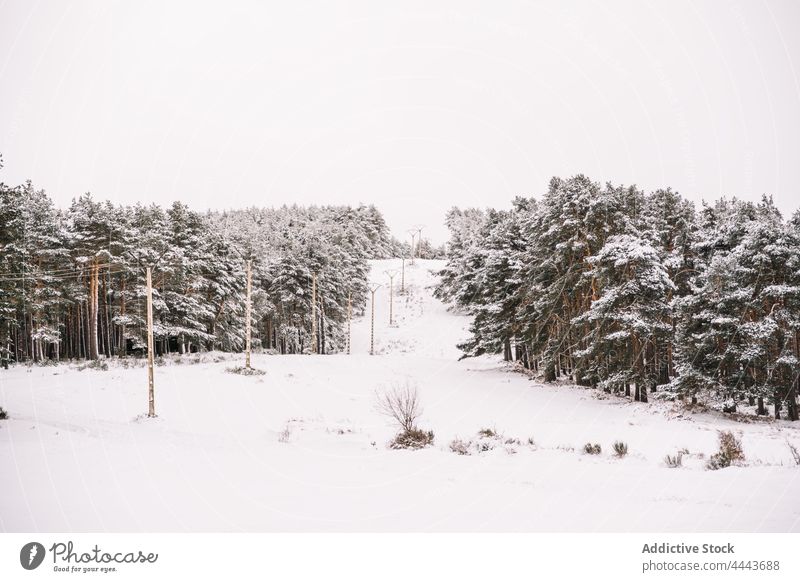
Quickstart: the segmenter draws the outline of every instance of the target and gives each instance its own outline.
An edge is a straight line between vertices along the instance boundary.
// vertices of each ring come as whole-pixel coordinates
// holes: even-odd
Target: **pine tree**
[[[620,392],[623,388],[629,395],[631,384],[635,386],[634,399],[647,402],[648,394],[658,383],[658,366],[654,365],[656,349],[670,333],[668,295],[675,287],[656,249],[645,240],[634,235],[615,235],[608,239],[597,255],[588,258],[593,267],[592,276],[602,291],[586,312],[576,317],[572,322],[589,331],[582,341],[588,346],[575,354],[592,383],[608,391]]]

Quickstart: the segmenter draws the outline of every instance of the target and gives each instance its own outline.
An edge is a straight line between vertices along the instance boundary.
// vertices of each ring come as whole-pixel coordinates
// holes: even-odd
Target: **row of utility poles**
[[[155,417],[154,376],[154,342],[152,288],[152,267],[146,267],[147,333],[148,397],[148,417]],[[252,302],[252,260],[248,260],[246,272],[245,333],[245,367],[251,370]],[[317,342],[316,298],[317,290],[317,273],[312,275],[312,321],[311,342],[313,353],[318,353]],[[374,354],[375,293],[383,285],[377,284],[369,288],[371,294],[370,355]],[[394,287],[394,279],[399,272],[395,269],[383,271],[389,277],[389,325],[394,326],[393,309]],[[411,236],[410,261],[413,266],[415,255],[415,240],[418,250],[424,225],[416,225],[407,231]],[[346,354],[351,354],[352,297],[348,292],[347,317],[347,333]],[[401,268],[400,292],[405,294],[405,257],[401,257]]]
[[[375,293],[383,285],[379,284],[375,284],[369,288],[371,295],[371,305],[370,312],[371,316],[370,331],[370,355],[374,355],[374,334],[375,312]],[[396,269],[384,271],[384,273],[389,277],[389,325],[391,328],[394,324],[393,317],[393,281],[398,272]],[[349,355],[350,335],[350,323],[348,319],[348,353]]]
[[[148,378],[148,412],[147,416],[151,418],[156,416],[155,409],[154,386],[154,347],[152,273],[151,267],[146,267],[146,292],[147,356]],[[252,302],[252,261],[248,259],[246,273],[245,332],[245,367],[251,370]],[[316,285],[316,278],[314,284],[314,292]]]

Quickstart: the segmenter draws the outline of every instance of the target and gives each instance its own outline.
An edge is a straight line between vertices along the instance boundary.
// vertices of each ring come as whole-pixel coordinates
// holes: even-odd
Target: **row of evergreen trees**
[[[767,403],[774,407],[774,416],[798,420],[797,394],[800,371],[800,211],[785,221],[769,197],[755,203],[724,199],[697,207],[668,188],[647,194],[636,188],[598,184],[581,175],[568,179],[554,178],[542,199],[517,198],[511,211],[451,210],[446,220],[451,233],[447,263],[436,295],[474,313],[470,339],[461,346],[466,356],[500,352],[553,382],[558,378],[647,401],[654,392],[665,397],[711,403],[731,412],[745,402],[767,415]]]
[[[18,361],[33,361],[121,356],[146,350],[145,267],[153,268],[155,339],[158,353],[206,350],[238,350],[243,348],[246,269],[247,259],[253,263],[253,344],[284,353],[311,352],[312,276],[317,275],[318,352],[334,352],[343,348],[349,297],[357,313],[365,303],[369,258],[396,255],[402,248],[390,235],[381,214],[372,206],[256,209],[235,212],[200,214],[177,202],[165,209],[155,205],[120,206],[94,200],[89,194],[79,197],[65,210],[57,209],[44,191],[34,189],[30,182],[13,188],[0,182],[0,357]]]

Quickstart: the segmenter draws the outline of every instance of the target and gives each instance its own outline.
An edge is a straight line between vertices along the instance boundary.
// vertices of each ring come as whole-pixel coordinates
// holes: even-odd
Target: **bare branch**
[[[416,428],[416,422],[422,414],[423,410],[419,402],[418,394],[415,385],[414,387],[406,381],[403,385],[393,384],[392,388],[381,393],[376,391],[377,404],[376,409],[382,414],[389,417],[397,423],[402,430],[409,431]]]

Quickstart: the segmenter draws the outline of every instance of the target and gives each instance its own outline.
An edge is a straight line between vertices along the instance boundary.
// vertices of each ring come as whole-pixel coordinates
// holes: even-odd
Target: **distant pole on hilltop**
[[[250,370],[251,367],[251,324],[252,302],[251,296],[252,288],[252,261],[248,259],[247,264],[246,287],[246,317],[245,352],[246,356],[245,367]]]
[[[425,225],[421,225],[417,224],[419,225],[414,225],[414,227],[413,228],[417,235],[417,255],[419,255],[419,249],[421,245],[422,235],[421,236],[422,231],[425,227]],[[412,263],[413,261],[413,248],[412,250]]]
[[[146,311],[147,329],[148,370],[148,401],[149,405],[148,412],[148,417],[155,417],[154,396],[154,363],[153,316],[152,293],[152,279],[151,268],[147,266],[146,273],[146,293],[147,307]]]
[[[407,232],[410,234],[411,238],[410,257],[410,262],[412,266],[414,263],[414,244],[415,238],[417,234],[417,230],[415,229],[409,229]]]
[[[378,284],[373,286],[370,288],[371,296],[371,321],[370,344],[370,355],[374,355],[374,333],[375,311],[375,293],[380,286],[382,285]]]
[[[390,283],[389,288],[389,325],[392,326],[393,324],[393,279],[397,274],[397,270],[392,269],[384,272],[389,278]]]

